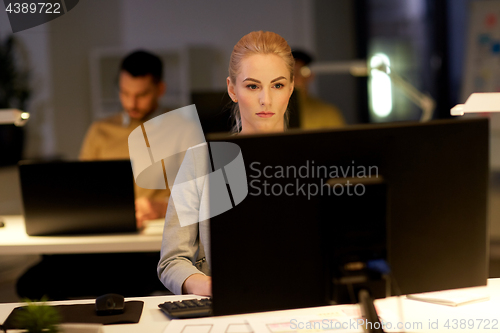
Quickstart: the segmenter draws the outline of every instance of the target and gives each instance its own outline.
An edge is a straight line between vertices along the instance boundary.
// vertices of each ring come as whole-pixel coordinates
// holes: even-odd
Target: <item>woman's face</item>
[[[227,78],[228,92],[231,98],[238,103],[242,122],[242,134],[247,134],[269,132],[277,132],[284,131],[284,115],[287,108],[288,102],[293,90],[293,81],[290,81],[290,73],[284,61],[279,56],[272,54],[263,55],[259,54],[255,54],[245,58],[241,62],[240,67],[240,71],[236,78],[236,82],[232,82],[230,78]]]

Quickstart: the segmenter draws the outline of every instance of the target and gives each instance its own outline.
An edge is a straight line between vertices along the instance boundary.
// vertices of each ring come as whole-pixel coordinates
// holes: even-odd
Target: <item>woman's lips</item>
[[[262,118],[269,118],[273,116],[275,114],[272,112],[258,112],[260,113],[256,113],[256,115]]]

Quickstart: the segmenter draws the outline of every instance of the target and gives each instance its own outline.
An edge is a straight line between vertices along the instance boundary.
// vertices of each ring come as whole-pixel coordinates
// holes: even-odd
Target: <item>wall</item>
[[[55,119],[55,135],[57,143],[56,149],[58,154],[65,158],[73,159],[77,158],[81,143],[91,120],[91,116],[89,65],[89,56],[91,49],[99,47],[121,46],[121,0],[100,1],[96,0],[81,1],[72,11],[49,23],[49,43],[51,54],[50,63],[52,69],[51,73],[53,85],[53,99]]]
[[[50,43],[55,115],[55,132],[57,143],[57,152],[67,158],[76,158],[84,135],[91,121],[88,56],[93,49],[113,47],[132,49],[141,47],[153,49],[169,49],[186,47],[190,45],[209,45],[220,51],[218,76],[212,81],[219,82],[219,87],[223,88],[225,84],[226,68],[231,50],[237,40],[250,31],[260,29],[274,31],[281,34],[293,45],[312,48],[312,36],[311,14],[309,2],[304,0],[279,0],[271,2],[258,0],[249,3],[218,0],[206,2],[193,1],[111,0],[106,1],[86,0],[79,3],[77,7],[62,17],[50,23],[51,32],[49,36]]]
[[[227,74],[227,66],[230,54],[234,45],[243,35],[255,30],[266,30],[275,32],[283,36],[292,47],[300,47],[314,50],[313,40],[311,10],[311,2],[303,0],[277,0],[273,1],[259,0],[249,2],[217,0],[207,1],[172,1],[158,2],[150,0],[145,1],[125,0],[123,4],[123,43],[125,47],[131,49],[140,47],[161,49],[182,48],[194,45],[209,45],[221,52],[217,63],[218,75],[213,81],[218,83],[218,88],[224,88]]]
[[[354,4],[354,0],[338,0],[334,1],[324,0],[316,0],[313,11],[315,20],[316,44],[316,60],[324,62],[333,61],[347,61],[356,59],[355,39]],[[357,95],[355,78],[346,72],[346,74],[328,75],[317,76],[317,93],[319,97],[337,106],[342,112],[346,120],[350,124],[357,123],[358,121],[356,98]]]

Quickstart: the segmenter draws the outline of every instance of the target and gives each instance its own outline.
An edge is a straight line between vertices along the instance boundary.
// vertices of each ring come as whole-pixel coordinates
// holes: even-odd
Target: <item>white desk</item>
[[[144,301],[144,306],[140,321],[138,324],[115,325],[109,325],[105,326],[105,332],[108,333],[118,332],[122,333],[133,332],[155,333],[156,332],[161,333],[168,324],[169,320],[158,308],[158,304],[171,300],[177,300],[189,298],[193,298],[192,294],[187,296],[165,296],[149,297],[129,298],[126,300],[140,300]],[[0,323],[3,323],[13,308],[14,308],[23,304],[18,303],[4,303],[0,305]],[[80,300],[78,301],[64,301],[52,302],[49,304],[79,304],[94,303],[94,300]]]
[[[93,253],[130,252],[150,252],[159,251],[161,247],[162,234],[163,228],[163,220],[159,220],[151,221],[147,228],[137,234],[108,234],[85,236],[28,236],[25,231],[24,220],[22,216],[2,216],[6,227],[0,228],[0,255],[29,254],[60,254]]]
[[[480,287],[479,289],[487,292],[492,298],[488,301],[454,307],[426,303],[407,299],[403,297],[401,301],[404,314],[404,322],[409,323],[422,322],[422,329],[409,329],[405,332],[471,332],[484,331],[491,332],[500,330],[500,279],[489,279],[487,287]],[[133,298],[127,300],[143,300],[145,304],[139,324],[115,325],[104,326],[104,333],[120,332],[124,333],[135,332],[162,333],[169,322],[168,318],[156,307],[161,302],[190,298],[194,296],[186,295],[182,296],[168,296]],[[249,319],[287,317],[298,318],[316,313],[325,314],[338,312],[345,305],[327,307],[292,310],[243,315],[232,317]],[[483,329],[477,329],[477,321],[474,329],[451,329],[444,328],[444,322],[449,319],[457,319],[476,320],[483,319],[498,320],[497,329]],[[392,312],[398,315],[398,298],[378,299],[375,303],[379,312]],[[0,322],[4,321],[12,309],[20,304],[10,303],[8,304],[0,304]],[[53,304],[93,303],[92,299],[83,301],[74,301],[54,302]],[[428,329],[428,323],[439,320],[439,329]],[[221,319],[225,317],[213,317]]]

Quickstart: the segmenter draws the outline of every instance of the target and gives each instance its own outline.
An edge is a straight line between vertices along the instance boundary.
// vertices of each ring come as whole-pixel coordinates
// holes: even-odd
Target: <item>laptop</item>
[[[81,234],[120,233],[137,231],[135,215],[134,184],[132,169],[130,160],[114,160],[112,161],[82,161],[60,162],[35,162],[23,161],[19,163],[19,171],[26,229],[27,234],[31,236]]]

